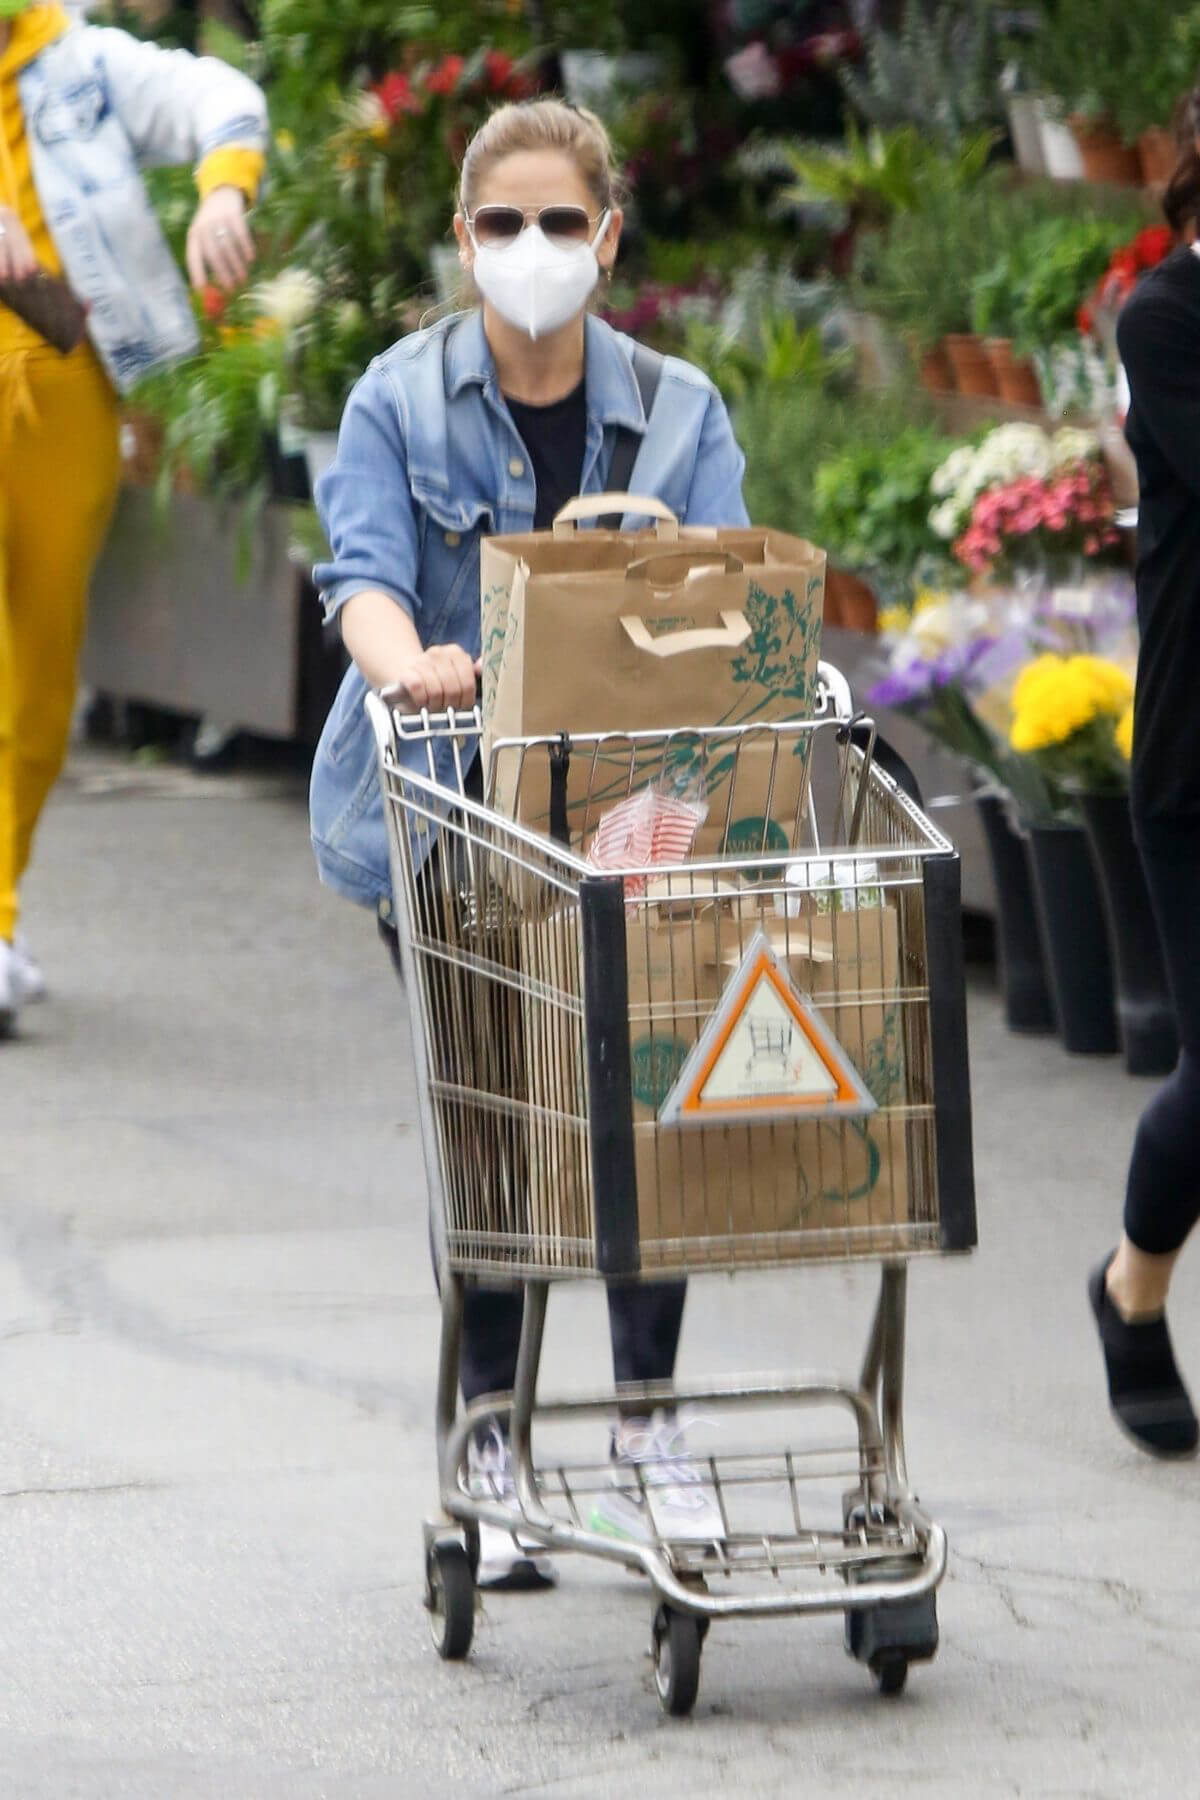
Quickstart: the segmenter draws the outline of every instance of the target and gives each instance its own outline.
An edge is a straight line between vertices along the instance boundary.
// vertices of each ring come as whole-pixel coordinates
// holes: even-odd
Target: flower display
[[[1075,554],[1091,559],[1103,557],[1118,548],[1121,540],[1115,525],[1115,504],[1107,472],[1099,458],[1090,458],[1046,479],[1028,475],[985,492],[975,502],[968,528],[954,543],[954,554],[974,574],[991,574],[1004,565],[1016,567],[1040,558]]]
[[[1122,790],[1127,786],[1129,757],[1117,732],[1132,733],[1133,681],[1129,672],[1112,660],[1085,654],[1066,656],[1045,652],[1024,669],[1013,687],[1010,744],[1019,755],[1033,759],[1052,788],[1068,796],[1071,791],[1105,792]]]
[[[1029,476],[1044,480],[1100,453],[1099,438],[1092,432],[1067,426],[1052,434],[1033,424],[1012,423],[995,428],[978,445],[962,445],[954,451],[934,473],[929,487],[938,503],[930,514],[930,524],[938,536],[949,542],[959,537],[968,525],[977,499],[987,491]]]

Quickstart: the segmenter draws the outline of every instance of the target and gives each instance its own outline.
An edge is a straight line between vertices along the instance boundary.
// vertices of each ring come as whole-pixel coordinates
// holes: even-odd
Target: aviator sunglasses
[[[571,247],[590,242],[595,228],[608,219],[609,211],[592,216],[581,206],[568,204],[552,204],[526,210],[514,206],[498,204],[480,206],[465,222],[477,247],[502,249],[514,245],[527,223],[536,222],[549,241],[563,247]]]

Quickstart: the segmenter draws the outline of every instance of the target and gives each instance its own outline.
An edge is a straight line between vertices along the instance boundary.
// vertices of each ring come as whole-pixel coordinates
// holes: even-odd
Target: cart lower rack
[[[485,780],[479,714],[408,717],[371,695],[388,823],[442,1301],[437,1421],[441,1512],[425,1525],[426,1600],[439,1653],[461,1658],[472,1643],[481,1524],[555,1551],[583,1552],[645,1573],[653,1587],[652,1642],[658,1694],[669,1713],[687,1713],[697,1697],[702,1641],[713,1619],[843,1611],[848,1648],[890,1693],[937,1647],[935,1590],[946,1568],[946,1538],[912,1496],[903,1453],[903,1387],[907,1259],[972,1248],[975,1230],[958,867],[952,847],[873,759],[874,727],[852,716],[843,679],[823,666],[817,716],[796,724],[497,742],[487,747]],[[880,1289],[858,1375],[749,1376],[686,1388],[633,1384],[570,1400],[537,1395],[549,1285],[866,1260],[880,1266]],[[722,1520],[709,1542],[614,1539],[593,1528],[589,1500],[612,1483],[610,1465],[534,1459],[533,1428],[611,1414],[697,1408],[719,1419],[784,1411],[844,1421],[841,1437],[692,1457],[688,1471]],[[458,1382],[465,1285],[480,1278],[521,1283],[526,1303],[514,1390],[459,1407]],[[686,794],[709,801],[687,860],[599,869],[589,857],[600,821],[633,794]],[[513,1483],[489,1487],[467,1476],[471,1438],[494,1420],[511,1443]]]

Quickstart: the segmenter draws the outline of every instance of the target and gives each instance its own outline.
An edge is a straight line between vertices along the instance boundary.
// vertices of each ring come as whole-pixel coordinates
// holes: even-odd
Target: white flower
[[[1080,428],[1064,427],[1055,432],[1052,442],[1052,466],[1055,471],[1066,468],[1099,455],[1101,448],[1099,438],[1095,432]]]
[[[321,283],[311,272],[297,267],[283,270],[278,276],[257,285],[253,292],[253,299],[260,315],[274,320],[288,333],[293,332],[314,313],[321,300]]]
[[[378,95],[368,89],[349,98],[343,105],[342,114],[346,124],[353,130],[364,133],[387,127],[388,115]]]
[[[338,335],[347,335],[359,329],[363,323],[365,315],[362,306],[355,300],[345,300],[337,306],[334,317],[335,329]]]
[[[946,541],[950,541],[958,535],[959,521],[959,507],[957,501],[952,497],[930,511],[929,524],[935,534]]]

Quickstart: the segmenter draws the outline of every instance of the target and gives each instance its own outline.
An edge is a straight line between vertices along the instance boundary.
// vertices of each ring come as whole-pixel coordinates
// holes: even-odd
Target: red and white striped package
[[[593,868],[619,870],[644,869],[681,863],[690,855],[697,833],[708,813],[704,801],[691,801],[648,788],[619,803],[602,817],[592,838],[586,860]],[[640,897],[646,890],[645,876],[626,876],[625,891],[627,899]]]

